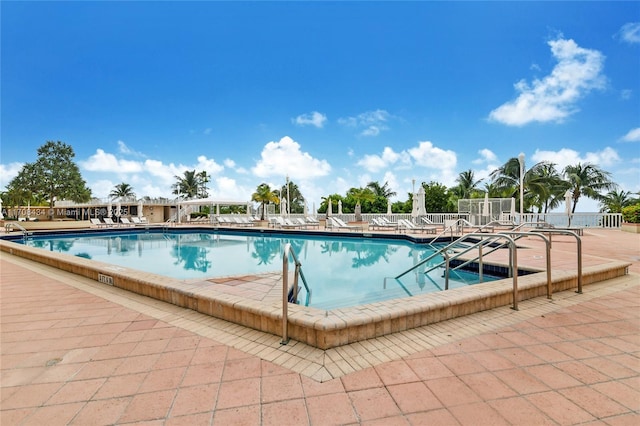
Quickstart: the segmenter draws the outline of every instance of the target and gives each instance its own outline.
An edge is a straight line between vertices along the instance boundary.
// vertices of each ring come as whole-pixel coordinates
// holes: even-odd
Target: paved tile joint
[[[0,425],[201,424],[416,424],[639,424],[640,418],[640,278],[637,260],[632,264],[629,275],[588,286],[582,295],[567,291],[555,294],[552,302],[543,297],[521,302],[519,312],[505,307],[324,351],[296,342],[280,346],[280,338],[120,290],[2,253],[0,260],[1,346]],[[627,261],[629,245],[617,243],[623,255],[619,255],[614,240],[606,257]],[[636,256],[640,253],[640,240],[633,240]]]

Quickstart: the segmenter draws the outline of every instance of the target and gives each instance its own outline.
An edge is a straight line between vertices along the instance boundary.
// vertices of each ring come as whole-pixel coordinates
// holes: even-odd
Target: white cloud
[[[300,126],[312,125],[318,128],[322,128],[327,120],[327,116],[323,114],[316,111],[298,116],[291,121]]]
[[[232,169],[236,167],[236,164],[234,160],[230,159],[225,159],[223,162],[224,166]]]
[[[338,118],[338,123],[348,127],[363,128],[360,134],[362,136],[377,136],[380,132],[390,129],[386,124],[391,117],[391,115],[385,110],[378,109],[374,111],[370,111],[362,113],[355,117]]]
[[[364,168],[369,172],[373,173],[389,167],[398,162],[406,164],[410,163],[410,158],[406,151],[403,151],[397,154],[391,147],[385,147],[383,150],[382,155],[365,155],[362,159],[358,160],[356,164]]]
[[[489,116],[490,120],[512,126],[520,126],[535,122],[561,122],[570,115],[578,111],[576,103],[593,89],[603,89],[606,83],[606,79],[602,73],[605,57],[598,51],[579,47],[573,40],[567,40],[561,38],[548,42],[553,56],[558,62],[550,74],[542,79],[535,79],[530,86],[526,81],[522,80],[515,84],[515,88],[519,95],[515,100],[507,102],[492,111]]]
[[[627,100],[631,99],[633,92],[631,89],[622,89],[620,93],[621,99],[626,100]]]
[[[201,155],[197,157],[198,163],[192,169],[196,169],[196,171],[206,171],[209,175],[214,175],[218,174],[224,170],[224,167],[216,163],[214,159],[208,159],[205,155]]]
[[[633,22],[631,23],[627,23],[622,26],[618,33],[619,37],[624,41],[631,44],[640,43],[640,22]]]
[[[86,171],[101,172],[112,172],[121,174],[126,173],[134,173],[141,172],[143,168],[142,162],[120,159],[118,159],[115,155],[108,153],[101,149],[97,149],[95,154],[91,156],[85,161],[78,162]]]
[[[278,176],[283,177],[287,175],[291,178],[300,180],[324,176],[328,175],[332,168],[327,161],[313,158],[309,153],[300,151],[300,145],[288,136],[284,136],[279,142],[272,141],[266,144],[261,153],[261,158],[252,169],[252,172],[259,177],[263,177]]]
[[[13,162],[6,165],[4,164],[0,164],[0,188],[4,190],[5,186],[18,174],[24,165],[24,163],[17,162]]]
[[[409,155],[413,158],[416,164],[424,167],[442,170],[454,169],[456,167],[457,159],[456,153],[450,150],[446,150],[433,146],[432,142],[428,141],[421,141],[417,148],[412,148],[408,150]]]
[[[478,151],[480,158],[476,159],[472,161],[473,164],[494,163],[498,161],[497,156],[490,150],[485,148]]]
[[[144,154],[133,150],[127,146],[125,142],[121,140],[117,140],[119,151],[119,152],[123,154],[131,155],[141,157],[147,157]]]
[[[556,164],[558,170],[560,171],[569,165],[575,165],[579,163],[585,164],[586,163],[594,164],[604,168],[608,167],[620,162],[620,158],[617,152],[613,148],[607,147],[601,151],[595,152],[588,152],[581,156],[579,152],[567,148],[563,148],[558,151],[550,151],[536,150],[531,159],[536,163],[542,161],[548,161]]]
[[[622,141],[627,142],[640,142],[640,126],[639,128],[635,128],[630,130],[626,135],[621,138]]]

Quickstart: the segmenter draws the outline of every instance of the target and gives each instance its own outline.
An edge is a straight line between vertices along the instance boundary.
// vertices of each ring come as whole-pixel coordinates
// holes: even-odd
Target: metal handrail
[[[14,227],[15,227],[22,231],[22,234],[23,240],[27,241],[26,240],[30,234],[30,232],[25,228],[23,226],[16,222],[9,222],[5,224],[5,231],[7,232],[11,232]]]
[[[551,247],[551,240],[542,234],[537,232],[530,232],[508,231],[504,231],[500,233],[512,235],[518,235],[518,238],[516,240],[525,236],[535,236],[541,238],[545,243],[546,270],[547,288],[547,298],[552,300],[552,293],[551,268],[551,261],[550,257]]]
[[[582,242],[581,237],[574,232],[567,230],[548,228],[543,229],[536,232],[540,233],[559,234],[572,236],[576,238],[577,252],[577,279],[578,289],[575,293],[582,294]]]
[[[292,248],[290,243],[287,243],[284,248],[283,253],[283,290],[282,309],[283,313],[282,320],[282,331],[283,337],[280,345],[285,345],[289,342],[288,331],[288,310],[289,296],[288,273],[289,255],[293,258],[295,266],[294,281],[293,288],[294,300],[297,300],[298,292],[298,276],[301,276],[303,284],[310,298],[311,291],[301,268],[301,264]]]
[[[465,225],[470,228],[475,226],[465,219],[460,218],[455,221],[455,222],[444,228],[442,232],[435,236],[428,244],[431,245],[436,241],[442,236],[446,234],[448,230],[451,230],[451,236],[453,239],[453,231],[454,227],[457,228],[461,225],[461,231],[464,235],[464,229]],[[502,224],[498,221],[495,221],[478,227],[478,231],[487,228],[491,228],[497,224]]]

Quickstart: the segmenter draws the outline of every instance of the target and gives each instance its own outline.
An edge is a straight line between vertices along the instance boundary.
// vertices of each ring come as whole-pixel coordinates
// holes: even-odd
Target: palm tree
[[[539,162],[525,175],[529,204],[538,207],[538,213],[547,213],[551,210],[559,206],[564,200],[564,195],[567,189],[567,183],[558,172],[554,163],[546,162]]]
[[[474,174],[473,170],[469,169],[460,173],[456,179],[457,187],[455,187],[454,192],[460,199],[466,199],[470,198],[474,191],[476,191],[482,179],[476,180]]]
[[[396,195],[396,193],[388,186],[388,182],[386,182],[381,187],[378,181],[372,181],[367,184],[366,188],[370,189],[375,195],[387,199]]]
[[[600,212],[615,213],[621,213],[623,208],[628,206],[634,204],[635,199],[631,197],[632,193],[621,190],[621,191],[614,190],[609,192],[604,196],[600,199],[600,203],[601,207]]]
[[[615,189],[617,185],[610,179],[610,173],[601,169],[597,166],[589,163],[579,164],[571,166],[566,166],[563,173],[569,185],[568,188],[572,193],[572,198],[573,202],[572,213],[574,213],[579,199],[582,195],[595,200],[599,200],[602,198],[601,191],[610,190]]]
[[[135,194],[131,185],[123,182],[122,183],[115,185],[113,190],[109,193],[109,197],[113,199],[120,198],[135,197]]]
[[[287,184],[283,185],[278,195],[283,198],[287,199],[289,212],[292,213],[303,213],[304,204],[304,198],[297,184],[292,181],[288,181],[288,192],[287,189]]]
[[[551,184],[540,177],[545,175],[544,170],[554,165],[544,161],[536,164],[528,170],[523,167],[523,203],[525,212],[529,210],[531,206],[544,206],[547,202],[550,195],[543,191],[543,185]],[[520,195],[520,165],[518,157],[512,157],[505,164],[491,173],[492,184],[493,190],[506,195],[507,199],[512,197],[519,201]]]
[[[265,204],[274,202],[272,203],[279,204],[279,198],[276,192],[271,189],[267,183],[262,183],[257,187],[256,191],[252,195],[252,201],[261,203],[261,220],[265,220]]]
[[[376,200],[376,196],[372,190],[368,188],[352,188],[347,191],[347,197],[352,197],[356,201],[355,210],[355,217],[356,221],[362,221],[361,212],[361,202],[365,201],[372,202]]]
[[[174,176],[177,181],[173,186],[172,184],[173,192],[171,193],[181,195],[187,198],[201,198],[202,190],[202,172],[197,174],[195,170],[188,170],[183,172],[183,177],[178,176]]]

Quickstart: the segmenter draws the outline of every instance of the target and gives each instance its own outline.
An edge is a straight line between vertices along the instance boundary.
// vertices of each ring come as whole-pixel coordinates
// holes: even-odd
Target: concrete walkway
[[[615,231],[591,230],[584,240],[585,254],[632,262],[628,276],[585,287],[584,295],[569,291],[555,294],[552,302],[543,297],[521,303],[519,312],[501,308],[324,352],[296,343],[281,348],[277,336],[268,335],[133,294],[99,285],[95,282],[2,253],[0,260],[1,348],[0,425],[100,425],[123,424],[166,425],[289,425],[314,424],[447,425],[640,424],[640,236]],[[312,357],[335,357],[345,374],[321,383],[304,374],[299,364]]]

